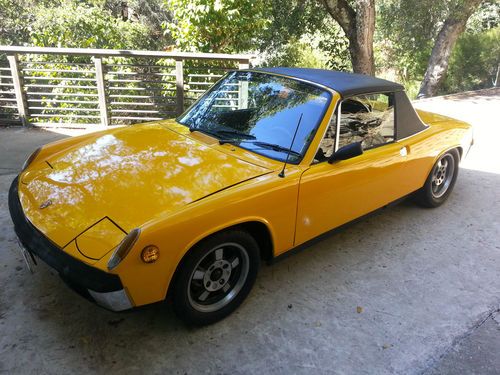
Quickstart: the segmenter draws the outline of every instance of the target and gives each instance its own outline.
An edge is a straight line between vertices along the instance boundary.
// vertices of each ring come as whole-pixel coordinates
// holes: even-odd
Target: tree
[[[481,4],[482,0],[457,0],[450,9],[449,14],[442,26],[436,38],[429,60],[427,69],[419,91],[418,98],[434,96],[446,77],[446,73],[448,68],[450,55],[457,40],[460,35],[465,29],[467,21],[477,8]]]
[[[132,0],[128,2],[136,8],[140,7],[140,12],[134,10],[133,19],[123,20],[121,14],[113,9],[111,5],[112,0],[0,0],[0,44],[15,45],[34,45],[42,47],[114,48],[127,49],[158,49],[168,44],[169,40],[163,37],[160,26],[161,20],[170,16],[166,13],[158,11],[164,0]],[[156,17],[148,16],[154,12]]]
[[[363,74],[374,75],[375,70],[373,46],[373,42],[375,27],[375,0],[357,0],[354,6],[347,0],[323,0],[324,7],[333,19],[340,25],[349,41],[349,49],[353,70],[354,72]]]
[[[336,21],[326,13],[324,6],[315,0],[266,0],[268,5],[266,16],[268,20],[267,28],[259,34],[259,55],[255,62],[259,65],[268,66],[291,66],[317,68],[329,68],[339,70],[350,70],[350,62],[348,50],[348,42],[342,30]]]
[[[30,43],[42,47],[69,47],[82,48],[149,49],[157,48],[157,39],[151,38],[149,29],[143,24],[136,22],[128,22],[115,17],[108,11],[93,5],[66,0],[58,4],[52,4],[48,7],[40,5],[31,11],[34,17],[30,25]]]
[[[0,45],[23,45],[29,38],[29,26],[33,19],[30,15],[27,9],[31,9],[36,5],[30,0],[25,1],[21,0],[0,0]]]
[[[246,51],[254,49],[258,46],[257,38],[267,26],[268,20],[265,16],[266,12],[264,0],[218,0],[214,1],[204,0],[165,0],[165,4],[173,16],[173,22],[167,23],[164,26],[171,34],[177,45],[183,50],[210,52],[221,52],[230,53]]]
[[[377,0],[377,13],[375,37],[375,56],[377,68],[383,71],[391,70],[395,72],[401,81],[406,83],[413,82],[417,85],[416,89],[417,93],[425,71],[433,45],[433,42],[448,11],[446,1],[426,0]]]
[[[457,41],[450,58],[449,68],[446,75],[446,78],[438,93],[449,93],[487,88],[499,83],[497,77],[500,65],[500,27],[496,27],[485,31],[473,33],[463,33]]]

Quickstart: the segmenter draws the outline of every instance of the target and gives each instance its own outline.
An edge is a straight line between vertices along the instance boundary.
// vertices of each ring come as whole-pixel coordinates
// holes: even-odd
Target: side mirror
[[[334,162],[340,160],[344,160],[352,158],[360,155],[363,154],[363,149],[361,143],[362,142],[356,142],[344,146],[340,148],[333,154],[332,154],[328,160],[328,163],[332,164]]]

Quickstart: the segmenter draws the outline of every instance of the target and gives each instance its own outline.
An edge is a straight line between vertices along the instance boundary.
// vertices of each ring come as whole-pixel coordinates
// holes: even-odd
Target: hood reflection
[[[26,175],[26,184],[20,193],[23,205],[32,223],[60,245],[65,244],[105,215],[111,217],[122,227],[128,231],[156,217],[229,186],[267,172],[265,168],[248,163],[209,147],[195,140],[186,137],[156,124],[115,129],[48,159],[53,168]],[[44,210],[39,210],[39,205],[50,198],[54,203]]]

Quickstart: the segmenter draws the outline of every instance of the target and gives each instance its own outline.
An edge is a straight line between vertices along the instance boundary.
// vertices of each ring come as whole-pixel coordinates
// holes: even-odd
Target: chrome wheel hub
[[[208,269],[205,273],[203,280],[204,285],[206,290],[210,292],[217,291],[223,288],[227,284],[229,279],[231,275],[231,265],[228,261],[224,260],[220,260],[214,262]]]
[[[444,181],[445,180],[448,163],[445,160],[443,164],[441,161],[438,163],[438,167],[435,173],[434,178],[434,183],[437,185],[441,185]]]
[[[440,198],[445,194],[449,187],[453,179],[455,166],[455,160],[451,154],[445,154],[439,159],[434,168],[432,175],[432,195],[436,198]]]

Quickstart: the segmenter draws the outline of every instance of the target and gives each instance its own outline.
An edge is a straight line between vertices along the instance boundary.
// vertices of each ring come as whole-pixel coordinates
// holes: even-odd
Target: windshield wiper
[[[222,130],[217,130],[217,133],[227,135],[237,136],[238,137],[252,140],[253,139],[257,138],[256,137],[250,134],[245,133],[234,130],[228,130],[220,129]]]
[[[189,131],[191,132],[198,131],[215,137],[219,137],[219,135],[217,133],[217,132],[210,130],[206,128],[196,127],[191,127],[193,126],[189,127]]]
[[[229,135],[241,138],[250,139],[255,139],[255,136],[234,130],[226,130],[222,129],[218,130],[211,130],[206,128],[196,127],[191,127],[189,128],[190,132],[197,131],[203,132],[209,135],[215,136],[215,137],[219,138],[223,135]],[[227,143],[229,142],[227,141],[234,141],[232,140],[219,140],[220,144]],[[238,139],[233,140],[238,142]]]
[[[274,151],[280,152],[284,152],[297,156],[302,156],[302,154],[298,152],[283,146],[276,144],[255,140],[240,140],[229,139],[225,140],[220,140],[219,142],[220,144],[229,143],[233,144],[234,143],[249,143],[253,144],[262,148],[270,149]]]
[[[284,152],[295,155],[296,156],[302,156],[302,154],[289,148],[276,144],[260,141],[247,141],[249,142],[263,148],[271,149],[271,150],[280,152]]]

